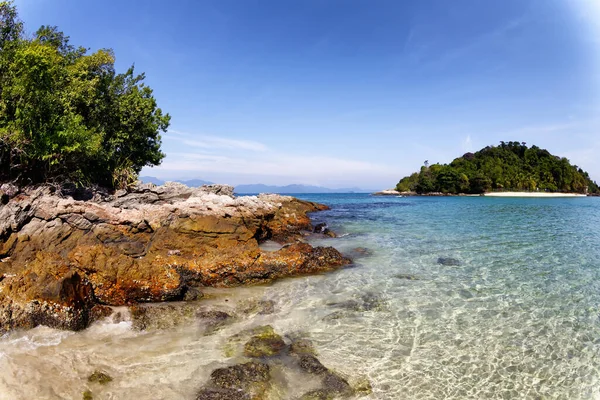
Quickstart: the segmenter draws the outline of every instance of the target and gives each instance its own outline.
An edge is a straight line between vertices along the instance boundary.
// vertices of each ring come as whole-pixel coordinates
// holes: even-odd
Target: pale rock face
[[[118,305],[183,299],[190,286],[230,286],[259,283],[286,276],[322,271],[340,267],[350,262],[332,248],[314,248],[306,244],[288,246],[276,252],[262,252],[257,244],[265,240],[294,243],[301,239],[304,231],[311,231],[312,227],[307,213],[327,208],[287,196],[267,195],[234,198],[232,186],[210,185],[194,189],[178,183],[169,183],[162,186],[146,184],[112,194],[99,191],[84,194],[91,200],[78,200],[51,187],[9,188],[4,192],[4,201],[0,205],[0,331],[21,327],[31,327],[41,323],[68,329],[81,329],[88,325],[101,305]],[[52,311],[57,317],[48,318],[45,313]],[[54,292],[48,292],[47,287],[57,288]]]

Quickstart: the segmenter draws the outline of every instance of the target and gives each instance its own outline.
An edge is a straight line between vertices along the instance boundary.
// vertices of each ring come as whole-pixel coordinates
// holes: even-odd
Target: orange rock
[[[188,286],[232,286],[263,283],[284,277],[333,270],[351,262],[333,248],[315,248],[305,243],[297,243],[306,231],[313,231],[308,214],[328,207],[286,196],[268,195],[233,198],[231,188],[215,185],[206,188],[192,189],[176,183],[163,186],[141,185],[130,192],[96,201],[79,201],[69,197],[61,197],[46,188],[26,188],[0,208],[0,272],[4,275],[0,282],[0,329],[5,330],[20,326],[31,327],[41,323],[61,328],[78,329],[84,327],[97,315],[104,315],[107,309],[91,311],[95,304],[122,305],[183,299]],[[258,243],[268,239],[290,244],[275,252],[262,252]]]

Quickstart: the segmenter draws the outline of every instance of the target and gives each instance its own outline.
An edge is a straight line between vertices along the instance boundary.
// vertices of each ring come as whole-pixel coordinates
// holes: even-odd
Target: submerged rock
[[[349,384],[346,379],[337,374],[332,372],[328,372],[323,379],[323,388],[326,392],[344,395],[350,395],[353,393],[353,389]]]
[[[459,260],[455,258],[445,257],[441,257],[437,259],[437,263],[446,266],[460,266],[461,264],[460,260]]]
[[[299,365],[302,370],[308,373],[318,375],[328,372],[328,369],[313,355],[307,354],[300,355]]]
[[[301,396],[299,400],[333,400],[335,396],[331,393],[323,389],[317,389],[308,392]]]
[[[310,340],[306,339],[298,339],[291,342],[290,351],[291,354],[302,355],[306,354],[316,356],[317,354],[316,350],[313,344]]]
[[[196,318],[199,319],[204,329],[205,335],[214,333],[215,331],[228,324],[234,322],[235,317],[227,312],[215,310],[210,310],[206,311],[200,311],[196,314]]]
[[[279,334],[275,332],[271,326],[262,326],[238,333],[230,339],[230,343],[237,343],[243,338],[251,337],[244,347],[245,355],[251,357],[263,357],[261,363],[248,363],[213,371],[211,378],[211,384],[205,386],[199,393],[197,399],[201,400],[216,399],[263,399],[262,395],[266,393],[267,388],[276,389],[269,380],[267,386],[261,384],[267,381],[269,364],[277,369],[279,374],[286,373],[285,369],[292,369],[294,374],[302,373],[306,378],[306,383],[317,388],[304,394],[301,398],[306,400],[315,399],[331,399],[349,396],[354,394],[363,395],[370,393],[371,387],[370,382],[366,379],[358,378],[351,387],[346,378],[324,366],[316,356],[316,350],[309,340],[301,338],[299,334],[292,334],[287,337],[292,341],[289,347],[289,351],[283,351],[286,346]],[[278,388],[277,398],[297,398],[291,395],[295,392],[294,382],[290,382],[283,388]],[[238,382],[261,382],[254,391],[250,390],[248,385]],[[249,376],[258,376],[262,378],[249,378]],[[276,358],[269,357],[277,354]],[[248,343],[253,343],[249,348]],[[230,390],[236,390],[236,394]],[[228,397],[237,395],[239,397]]]
[[[254,334],[244,346],[244,355],[248,357],[258,358],[259,357],[270,357],[281,353],[286,346],[286,345],[281,336],[276,333],[271,326],[264,326],[261,330]]]
[[[146,330],[169,329],[185,324],[189,324],[197,321],[200,329],[203,329],[205,333],[211,333],[216,329],[233,321],[234,317],[225,311],[206,309],[199,303],[188,303],[179,302],[175,303],[149,304],[141,304],[133,306],[129,308],[131,315],[133,328],[137,330]]]
[[[350,258],[354,258],[367,257],[373,255],[373,251],[367,248],[363,247],[358,247],[351,249],[348,253],[348,254]]]
[[[249,362],[244,364],[240,364],[215,370],[211,374],[210,383],[199,391],[197,396],[197,400],[210,400],[249,399],[247,400],[261,399],[269,388],[271,379],[270,368],[267,364],[255,362]]]
[[[329,314],[322,318],[325,321],[332,321],[341,319],[346,317],[350,314],[349,313],[342,311],[336,311],[334,312]]]
[[[248,362],[248,363],[236,365],[230,367],[218,369],[212,372],[211,377],[211,381],[216,385],[220,387],[231,388],[243,390],[247,388],[254,383],[262,383],[270,381],[270,367],[266,364],[258,362]]]
[[[216,388],[210,387],[208,388],[204,388],[199,391],[197,395],[196,400],[251,400],[252,398],[248,394],[235,389]]]
[[[367,311],[378,310],[384,310],[387,305],[385,301],[381,295],[373,293],[366,293],[360,297],[363,303],[362,307]]]
[[[132,320],[132,325],[135,330],[146,330],[169,329],[191,321],[194,319],[197,307],[186,304],[164,303],[166,304],[141,304],[129,307]]]
[[[92,392],[88,389],[89,390],[85,390],[82,394],[82,399],[85,400],[93,400],[93,396]]]
[[[106,373],[105,372],[96,370],[88,377],[88,382],[93,383],[98,383],[102,385],[104,385],[112,381],[113,380],[111,376],[110,376]]]
[[[361,377],[357,379],[351,384],[353,390],[357,395],[362,396],[366,396],[371,394],[373,389],[372,390],[372,385],[369,379],[365,377]]]
[[[244,314],[255,314],[264,315],[273,314],[275,311],[275,302],[272,300],[258,300],[252,299],[241,303],[239,307],[240,311]]]
[[[408,274],[397,274],[393,275],[394,278],[408,280],[419,280],[419,278],[417,276]]]
[[[185,324],[190,324],[197,321],[200,329],[203,329],[207,333],[211,333],[216,329],[233,321],[234,317],[230,314],[224,311],[207,309],[200,303],[191,303],[178,302],[174,303],[150,304],[139,304],[129,307],[134,330],[143,330],[170,329]]]
[[[384,310],[387,306],[387,304],[381,295],[369,292],[361,295],[356,299],[349,300],[338,302],[331,302],[326,305],[328,305],[353,311],[361,312],[368,311],[380,311]],[[331,319],[336,319],[333,315],[329,315],[328,318]],[[340,313],[339,317],[343,316]]]

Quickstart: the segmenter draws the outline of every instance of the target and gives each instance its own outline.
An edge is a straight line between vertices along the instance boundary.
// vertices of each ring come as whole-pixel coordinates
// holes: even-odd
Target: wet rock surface
[[[293,340],[290,346],[290,350],[289,350],[291,354],[302,355],[311,355],[316,356],[317,354],[316,350],[313,344],[310,340],[302,338],[298,338],[300,339]]]
[[[302,370],[308,373],[319,375],[324,373],[328,371],[314,355],[308,354],[303,354],[299,356],[299,365]]]
[[[263,396],[270,386],[271,375],[269,365],[257,362],[249,362],[228,367],[216,369],[211,373],[210,382],[200,390],[197,396],[197,400],[230,399],[263,399]]]
[[[371,382],[367,378],[363,376],[364,377],[359,377],[354,381],[352,385],[351,385],[355,393],[359,396],[366,396],[371,394],[373,390]]]
[[[271,326],[264,326],[257,330],[244,345],[244,356],[255,358],[264,357],[269,357],[280,354],[285,349],[286,345],[282,337],[276,333]]]
[[[103,315],[99,306],[133,305],[141,303],[201,299],[203,286],[224,287],[265,283],[284,277],[328,271],[347,265],[350,261],[333,248],[314,247],[300,242],[304,232],[313,230],[307,213],[324,210],[325,206],[280,195],[264,195],[235,198],[231,186],[213,185],[193,189],[177,183],[168,183],[162,186],[142,184],[130,189],[109,193],[99,188],[82,190],[75,187],[54,188],[50,186],[19,188],[8,185],[1,185],[0,223],[0,331],[44,325],[61,329],[80,330]],[[267,240],[289,244],[276,251],[261,251],[259,244]],[[270,304],[260,304],[258,313],[268,314],[271,310]]]
[[[39,325],[44,325],[61,329],[80,330],[85,328],[98,317],[94,302],[92,287],[89,282],[78,273],[69,268],[64,268],[54,264],[43,265],[35,260],[28,266],[27,271],[21,275],[5,275],[0,284],[0,316],[0,331],[6,331],[17,328],[30,329]]]
[[[93,383],[97,383],[103,385],[107,384],[113,380],[111,376],[110,376],[106,373],[102,371],[94,371],[88,378],[88,382]]]
[[[322,234],[333,238],[337,237],[337,236],[334,232],[329,229],[327,224],[325,223],[320,223],[314,226],[313,232],[316,233]]]
[[[227,312],[216,310],[202,310],[197,312],[195,316],[204,326],[207,333],[211,333],[215,330],[234,321],[235,317]]]
[[[331,393],[323,389],[317,389],[308,392],[301,396],[299,400],[333,400],[335,396]]]
[[[323,389],[328,393],[343,395],[348,396],[353,393],[353,389],[349,384],[346,379],[335,373],[328,370],[323,379]]]
[[[252,299],[241,304],[239,308],[241,313],[246,314],[250,314],[267,315],[275,313],[275,302],[272,300],[258,300]]]
[[[206,334],[211,334],[220,328],[235,321],[235,316],[226,311],[215,309],[209,309],[198,302],[191,303],[181,302],[174,303],[140,304],[129,307],[132,321],[132,325],[135,330],[154,330],[171,329],[181,325],[194,323]]]

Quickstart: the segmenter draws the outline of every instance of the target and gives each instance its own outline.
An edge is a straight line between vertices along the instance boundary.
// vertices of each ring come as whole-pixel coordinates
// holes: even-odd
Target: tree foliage
[[[415,173],[400,180],[396,187],[397,191],[414,191],[418,193],[438,192],[451,194],[466,193],[481,193],[492,190],[519,191],[536,191],[590,193],[600,192],[597,184],[590,179],[589,174],[575,165],[571,165],[567,159],[555,156],[537,146],[527,147],[525,143],[513,142],[500,142],[500,146],[489,146],[475,153],[467,153],[446,165],[435,164],[422,166],[420,173]]]
[[[24,36],[22,25],[12,2],[0,1],[0,181],[15,180],[25,183],[49,181],[70,181],[82,184],[94,183],[111,187],[121,187],[134,181],[143,166],[159,164],[164,156],[160,149],[161,141],[160,132],[167,129],[170,119],[157,105],[151,89],[143,83],[144,74],[136,75],[133,66],[123,73],[117,73],[114,66],[115,58],[112,50],[104,49],[89,53],[87,49],[71,45],[68,37],[56,27],[42,26],[31,39]]]

